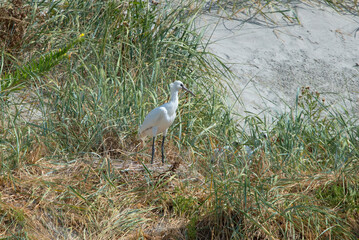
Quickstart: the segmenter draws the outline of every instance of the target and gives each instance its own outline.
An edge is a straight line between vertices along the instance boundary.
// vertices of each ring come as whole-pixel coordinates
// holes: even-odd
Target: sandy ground
[[[214,11],[204,14],[198,24],[206,27],[205,37],[210,40],[209,50],[221,57],[236,75],[233,87],[243,103],[235,105],[235,111],[243,115],[247,111],[257,113],[265,109],[269,110],[271,113],[282,112],[286,109],[286,103],[293,106],[298,89],[304,86],[309,86],[314,91],[318,91],[330,104],[343,105],[347,109],[358,110],[359,76],[359,32],[355,33],[359,26],[359,17],[347,14],[339,13],[327,6],[319,4],[297,2],[291,4],[293,15],[297,15],[300,23],[284,21],[280,14],[272,14],[271,19],[275,20],[277,24],[271,24],[258,18],[248,20],[248,16],[240,15],[233,19],[222,17]]]

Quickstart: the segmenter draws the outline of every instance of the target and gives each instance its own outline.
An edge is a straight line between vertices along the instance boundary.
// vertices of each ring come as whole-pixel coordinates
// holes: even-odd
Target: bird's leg
[[[152,127],[153,145],[152,143],[152,153],[151,164],[153,164],[153,160],[155,151],[155,138],[157,133],[158,127],[156,126],[154,127]]]
[[[153,165],[153,161],[155,150],[155,137],[153,137],[152,151],[151,165],[152,163]]]
[[[164,163],[164,144],[166,135],[163,135],[162,146],[161,144],[162,156],[162,163]]]

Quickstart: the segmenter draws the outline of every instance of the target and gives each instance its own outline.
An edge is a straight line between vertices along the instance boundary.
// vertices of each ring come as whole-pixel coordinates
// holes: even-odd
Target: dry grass
[[[27,28],[29,24],[30,6],[24,6],[23,1],[19,0],[15,0],[10,3],[4,2],[3,5],[0,5],[0,43],[0,47],[7,50],[7,52],[11,54],[15,54],[20,51],[22,46],[24,37],[26,34]]]
[[[168,156],[172,164],[148,166],[138,163],[138,159],[131,157],[125,161],[113,158],[86,156],[74,159],[70,162],[52,162],[45,158],[40,158],[34,163],[1,177],[1,202],[2,220],[1,237],[7,237],[12,231],[18,237],[49,239],[111,239],[115,238],[128,239],[186,239],[190,236],[202,239],[226,239],[233,234],[233,228],[240,228],[240,232],[250,239],[284,238],[282,230],[288,228],[288,214],[292,211],[297,212],[291,217],[290,224],[304,226],[305,239],[316,239],[317,233],[309,225],[323,233],[322,238],[331,238],[331,231],[325,232],[326,226],[322,220],[311,223],[302,221],[311,221],[313,212],[307,212],[305,205],[320,206],[325,203],[316,198],[318,191],[338,182],[342,178],[334,173],[324,173],[293,179],[289,179],[277,172],[270,172],[260,157],[255,158],[248,176],[243,175],[243,169],[232,169],[228,175],[224,174],[220,176],[223,180],[217,180],[217,186],[212,185],[215,181],[200,173],[188,164],[193,159],[180,159],[175,153]],[[263,189],[267,194],[261,196],[254,192],[248,194],[245,202],[241,201],[229,203],[225,194],[220,192],[225,188],[238,200],[244,197],[243,192],[235,192],[235,182],[229,184],[225,179],[231,181],[231,174],[241,175],[251,183],[248,187]],[[355,219],[357,213],[348,215],[347,230],[354,232],[358,230],[358,223]],[[338,215],[339,205],[322,210],[324,219],[329,209],[333,215]],[[295,229],[288,229],[294,239],[303,237]],[[257,204],[264,204],[263,200],[269,202],[258,209]],[[179,151],[175,147],[171,147],[170,152]],[[47,155],[45,150],[39,155]],[[207,163],[197,163],[202,166]],[[247,207],[251,211],[244,211]],[[258,157],[264,154],[258,153]],[[303,204],[303,210],[299,208]]]
[[[11,232],[17,232],[19,237],[23,234],[33,238],[51,239],[58,238],[68,238],[80,239],[86,236],[95,239],[110,239],[115,237],[137,236],[141,235],[153,237],[167,235],[184,234],[179,225],[183,228],[187,221],[180,213],[176,213],[176,207],[170,199],[179,197],[178,189],[182,189],[185,181],[201,181],[201,179],[188,179],[188,168],[184,165],[177,162],[171,165],[162,167],[155,167],[149,176],[142,164],[133,164],[134,159],[130,160],[131,167],[125,164],[120,164],[118,160],[105,158],[99,159],[88,156],[83,158],[75,159],[70,163],[51,163],[45,159],[39,159],[35,165],[31,165],[12,173],[11,178],[7,176],[1,176],[1,210],[4,216],[2,220],[1,237],[6,237]],[[180,192],[181,197],[192,196],[205,199],[206,192],[197,188]]]

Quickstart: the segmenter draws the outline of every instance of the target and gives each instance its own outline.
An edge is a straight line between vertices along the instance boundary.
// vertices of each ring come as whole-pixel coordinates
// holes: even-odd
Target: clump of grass
[[[0,16],[1,14],[0,23],[0,30],[1,34],[0,39],[0,48],[4,50],[8,53],[14,55],[18,54],[22,48],[24,41],[24,36],[26,32],[29,22],[27,18],[30,16],[30,8],[24,4],[21,0],[16,1],[3,1],[0,5]]]
[[[67,54],[69,50],[79,43],[83,41],[83,33],[80,36],[68,44],[62,49],[55,50],[42,56],[37,59],[33,59],[28,62],[23,65],[25,66],[19,66],[15,69],[9,72],[5,72],[4,74],[0,75],[0,96],[7,95],[12,92],[22,89],[26,86],[27,82],[30,78],[35,78],[40,77],[44,75],[53,68],[61,62],[64,58],[68,58]]]
[[[233,151],[232,157],[228,158],[228,154],[218,159],[218,165],[206,167],[204,171],[210,173],[212,191],[213,217],[198,223],[203,231],[210,231],[210,235],[220,238],[234,236],[241,238],[245,237],[278,238],[291,238],[342,237],[348,239],[355,239],[357,224],[352,225],[346,220],[348,215],[356,216],[357,212],[356,206],[358,194],[356,173],[358,169],[357,163],[358,155],[356,140],[357,136],[353,136],[353,129],[357,128],[351,117],[332,109],[325,104],[319,93],[311,92],[309,88],[303,88],[297,99],[296,107],[286,114],[280,116],[268,127],[265,122],[249,116],[246,119],[246,130],[242,134],[242,141],[254,151],[250,155],[234,144],[232,147]],[[220,225],[220,229],[213,227]]]

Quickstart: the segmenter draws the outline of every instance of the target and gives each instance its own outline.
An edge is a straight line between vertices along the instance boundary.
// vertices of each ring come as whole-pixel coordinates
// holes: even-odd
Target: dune
[[[236,75],[232,87],[235,91],[231,98],[238,113],[243,114],[247,111],[257,114],[264,110],[268,110],[273,113],[279,113],[285,111],[288,106],[293,106],[298,89],[309,86],[312,91],[318,91],[327,103],[357,111],[359,86],[359,33],[355,34],[359,27],[359,17],[345,12],[339,12],[330,7],[323,4],[298,2],[290,3],[291,13],[287,11],[286,15],[296,17],[298,21],[285,19],[282,14],[274,13],[269,16],[273,22],[257,17],[248,19],[248,15],[238,14],[230,19],[224,15],[212,10],[201,16],[199,25],[206,27],[205,36],[210,42],[208,49],[222,58]],[[235,103],[234,94],[240,97],[241,103]]]

